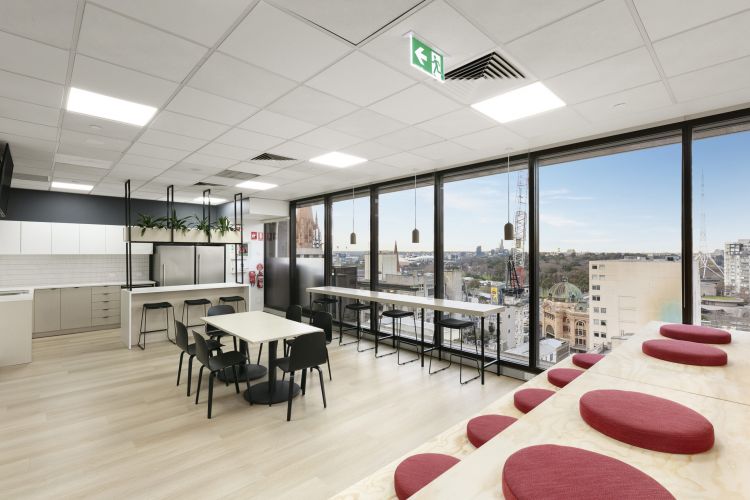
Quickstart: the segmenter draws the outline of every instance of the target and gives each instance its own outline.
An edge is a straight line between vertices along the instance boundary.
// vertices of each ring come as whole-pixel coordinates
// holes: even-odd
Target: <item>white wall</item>
[[[125,255],[0,255],[0,287],[43,285],[57,285],[81,283],[125,282]],[[149,255],[133,255],[133,281],[149,280]]]

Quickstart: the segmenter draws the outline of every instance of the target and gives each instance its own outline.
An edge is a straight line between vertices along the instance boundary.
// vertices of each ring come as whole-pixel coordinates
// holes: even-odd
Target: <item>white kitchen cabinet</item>
[[[51,254],[75,255],[80,253],[80,224],[60,223],[53,223],[51,226]]]
[[[61,306],[61,295],[59,287],[51,289],[36,289],[34,292],[34,304],[33,308],[34,312],[33,329],[34,333],[55,331],[60,330]]]
[[[102,255],[106,253],[106,230],[104,225],[92,224],[80,224],[79,227],[80,249],[80,254],[95,254]]]
[[[91,287],[74,287],[70,288],[62,288],[60,296],[60,326],[61,330],[90,327],[92,320],[92,291]]]
[[[153,243],[131,243],[131,247],[133,255],[144,255],[153,254]]]
[[[125,254],[126,248],[126,244],[123,238],[123,231],[122,226],[105,225],[105,246],[106,254]]]
[[[21,254],[51,254],[52,238],[52,224],[44,222],[27,222],[25,221],[21,223]]]
[[[21,221],[0,221],[0,255],[18,255],[21,251]]]

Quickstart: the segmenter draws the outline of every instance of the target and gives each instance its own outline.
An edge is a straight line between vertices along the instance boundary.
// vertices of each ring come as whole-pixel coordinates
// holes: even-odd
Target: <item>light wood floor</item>
[[[317,379],[308,382],[307,396],[295,398],[292,421],[285,422],[286,405],[250,407],[230,386],[216,385],[212,420],[206,420],[206,390],[198,407],[185,394],[185,386],[175,387],[179,350],[169,342],[150,343],[146,351],[124,349],[115,330],[37,339],[33,340],[33,364],[0,369],[0,498],[224,498],[325,498],[339,491],[405,453],[456,422],[476,412],[519,385],[519,380],[489,375],[483,387],[476,381],[460,387],[457,367],[432,376],[416,363],[399,367],[394,356],[374,360],[371,352],[357,354],[354,346],[330,347],[334,379],[326,384],[328,407],[324,411]]]

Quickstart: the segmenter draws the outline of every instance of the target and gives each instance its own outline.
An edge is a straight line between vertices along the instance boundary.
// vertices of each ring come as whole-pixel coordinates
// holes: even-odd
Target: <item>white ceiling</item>
[[[124,179],[132,179],[134,197],[164,199],[167,185],[174,184],[178,200],[193,200],[204,188],[193,185],[200,181],[221,184],[211,190],[218,197],[232,198],[235,181],[217,175],[226,168],[280,187],[264,192],[243,192],[272,199],[291,199],[449,167],[503,155],[746,105],[750,98],[750,0],[668,0],[388,0],[373,2],[342,0],[224,0],[210,4],[202,0],[2,0],[0,8],[0,139],[10,142],[16,165],[15,187],[47,190],[51,180],[94,183],[92,194],[122,195]],[[525,80],[439,83],[409,66],[407,33],[413,32],[446,55],[446,72],[495,49],[527,75]],[[469,104],[534,81],[542,81],[568,104],[565,108],[501,125],[474,111]],[[71,86],[158,107],[159,112],[148,126],[141,128],[66,112],[63,105]],[[346,170],[311,164],[310,158],[334,150],[362,156],[370,161]],[[263,151],[294,158],[290,162],[249,161]]]

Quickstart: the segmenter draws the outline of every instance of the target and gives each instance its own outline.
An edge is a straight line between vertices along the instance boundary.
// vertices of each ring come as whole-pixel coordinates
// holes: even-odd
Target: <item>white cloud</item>
[[[544,224],[554,227],[583,227],[587,225],[579,220],[571,219],[561,215],[547,214],[540,214],[540,221]]]

